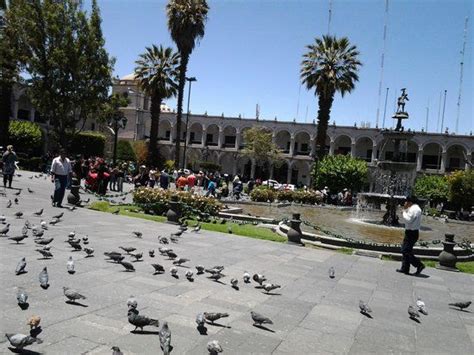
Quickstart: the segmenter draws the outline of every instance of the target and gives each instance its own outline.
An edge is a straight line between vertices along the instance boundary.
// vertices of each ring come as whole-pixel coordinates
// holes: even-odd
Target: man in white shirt
[[[51,167],[51,179],[55,184],[54,196],[52,197],[53,201],[53,206],[58,207],[62,207],[62,201],[64,197],[65,191],[67,185],[68,179],[72,172],[72,169],[70,161],[66,156],[66,153],[64,149],[61,149],[59,156],[53,159]]]
[[[419,228],[420,228],[422,212],[414,196],[408,196],[405,202],[402,215],[405,222],[405,236],[401,248],[402,256],[403,256],[401,268],[396,270],[398,272],[409,274],[410,265],[416,267],[415,275],[419,275],[425,267],[423,263],[414,255],[413,248],[419,237]]]

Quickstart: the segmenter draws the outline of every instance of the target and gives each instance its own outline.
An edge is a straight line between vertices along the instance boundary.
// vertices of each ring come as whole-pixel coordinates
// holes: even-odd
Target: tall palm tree
[[[350,44],[349,40],[345,37],[339,38],[327,35],[320,38],[315,38],[315,43],[307,46],[308,51],[304,54],[300,72],[302,83],[305,84],[308,90],[313,89],[318,97],[318,123],[316,143],[318,149],[317,153],[319,160],[325,155],[325,146],[326,134],[330,117],[330,113],[334,98],[335,92],[340,92],[342,97],[353,90],[358,79],[358,69],[362,64],[358,59],[359,53],[356,46]]]
[[[176,131],[175,166],[179,168],[180,156],[181,128],[182,108],[186,74],[189,58],[197,42],[204,36],[205,24],[209,7],[206,0],[170,0],[167,6],[168,28],[172,38],[176,45],[181,56],[181,60],[179,68],[179,76],[177,106]]]
[[[179,54],[169,47],[165,48],[161,46],[154,45],[150,47],[146,47],[146,51],[140,55],[138,60],[136,61],[135,76],[138,81],[139,86],[151,99],[151,122],[149,147],[147,162],[150,166],[157,166],[157,149],[159,122],[161,112],[160,108],[163,100],[176,96],[178,86],[177,82],[178,76],[178,67],[180,62],[180,58]]]

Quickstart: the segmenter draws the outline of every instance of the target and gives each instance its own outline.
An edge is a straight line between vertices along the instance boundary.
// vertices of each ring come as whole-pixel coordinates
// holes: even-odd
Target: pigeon
[[[8,234],[10,228],[10,224],[7,224],[6,226],[1,229],[0,230],[0,235],[3,235],[4,236]]]
[[[149,249],[149,253],[148,251],[150,257],[153,258],[155,256],[155,252],[152,248],[150,251]]]
[[[222,318],[229,317],[229,314],[227,313],[221,313],[217,312],[213,313],[204,312],[204,318],[212,324],[216,323],[214,322]]]
[[[80,239],[76,240],[69,240],[68,242],[73,249],[76,250],[82,250],[82,246],[80,244]]]
[[[43,237],[44,233],[44,231],[42,228],[41,230],[37,231],[39,230],[33,230],[33,235],[36,237],[34,238],[39,238]]]
[[[231,285],[234,289],[237,289],[238,287],[238,280],[236,278],[232,278],[230,281]]]
[[[24,226],[23,227],[21,233],[26,236],[28,233],[28,229],[26,225]]]
[[[120,209],[117,209],[113,211],[112,214],[117,215],[120,213]]]
[[[117,263],[118,263],[122,262],[125,257],[126,256],[124,256],[120,254],[111,254],[110,253],[109,258]]]
[[[329,277],[332,279],[333,278],[335,278],[335,269],[334,267],[330,267],[328,273],[329,273]]]
[[[83,244],[87,245],[89,243],[88,238],[88,236],[85,236],[82,238]]]
[[[69,240],[70,239],[74,238],[76,234],[74,230],[72,233],[71,231],[68,235]]]
[[[120,252],[112,251],[110,252],[104,252],[104,255],[110,258],[112,258],[112,256],[121,256],[121,253]]]
[[[204,266],[200,265],[198,265],[195,267],[197,271],[198,276],[199,274],[203,274],[204,272],[204,268],[205,270]]]
[[[263,288],[266,292],[268,294],[273,290],[281,287],[280,285],[269,283],[264,283],[263,286]]]
[[[51,225],[57,225],[55,224],[59,223],[60,220],[56,218],[54,218],[48,223]]]
[[[27,190],[29,193],[34,193],[34,191],[28,187]]]
[[[9,240],[13,240],[14,241],[18,244],[24,239],[29,237],[26,235],[20,235],[22,236],[8,237]]]
[[[17,293],[17,302],[20,307],[20,308],[25,309],[27,308],[27,305],[28,295],[25,290],[20,288]]]
[[[11,345],[17,349],[21,350],[25,347],[26,347],[35,343],[41,344],[43,340],[28,335],[20,334],[6,333],[5,335],[6,337],[9,341]]]
[[[7,203],[6,208],[10,208],[12,206],[12,202],[10,199]]]
[[[17,219],[19,219],[23,216],[23,212],[19,211],[14,214],[15,215]]]
[[[184,258],[180,258],[177,260],[173,261],[173,264],[176,265],[180,266],[185,263],[191,260]]]
[[[364,314],[365,315],[369,315],[372,311],[368,304],[361,300],[359,302],[360,313]]]
[[[408,309],[408,313],[410,318],[415,320],[420,317],[420,315],[416,308],[411,305],[409,305]]]
[[[69,274],[74,274],[75,272],[75,264],[72,258],[72,256],[69,256],[69,258],[67,262],[67,270]]]
[[[265,276],[260,274],[254,274],[253,276],[253,280],[261,285],[262,285],[263,282],[267,280]]]
[[[167,245],[165,244],[169,244],[168,238],[164,237],[161,237],[160,235],[159,239],[159,243]]]
[[[94,252],[94,250],[95,249],[86,247],[83,249],[86,253],[86,257],[92,257]]]
[[[203,313],[200,313],[196,316],[196,320],[195,320],[197,324],[198,328],[201,328],[205,326],[205,318]]]
[[[123,354],[120,349],[119,347],[115,346],[114,346],[110,349],[113,351],[112,355],[123,355]]]
[[[217,281],[223,277],[224,277],[224,275],[220,273],[215,273],[208,276],[208,278],[213,280],[217,282]]]
[[[27,325],[31,326],[30,327],[30,329],[34,329],[38,328],[39,325],[41,321],[41,318],[39,316],[33,315],[27,320]]]
[[[170,268],[170,272],[171,276],[176,277],[177,277],[178,271],[178,269],[174,266]]]
[[[135,232],[131,232],[138,238],[142,238],[143,233],[138,231],[133,231]]]
[[[160,345],[164,355],[169,355],[171,350],[171,333],[168,326],[168,323],[165,321],[158,335],[159,335]]]
[[[17,265],[15,272],[16,275],[18,275],[22,274],[26,272],[25,270],[26,266],[26,259],[24,256],[19,262]]]
[[[178,243],[178,239],[176,237],[170,236],[170,238],[169,238],[172,243]]]
[[[42,271],[40,272],[39,277],[40,286],[44,289],[47,289],[49,286],[49,276],[47,271],[47,267],[44,267]]]
[[[21,189],[19,190],[15,193],[14,194],[15,196],[19,196],[20,195],[22,190]]]
[[[204,270],[208,273],[214,274],[218,274],[223,273],[221,272],[225,269],[224,268],[223,266],[214,266],[214,267],[210,269],[206,269]]]
[[[129,310],[133,308],[134,309],[136,309],[138,304],[137,301],[133,295],[131,295],[127,301],[127,306]]]
[[[429,315],[428,314],[424,301],[423,302],[419,296],[416,302],[416,305],[418,309],[419,312],[425,315]]]
[[[198,233],[201,229],[201,224],[198,224],[197,226],[193,228],[193,232]]]
[[[124,247],[120,246],[119,248],[123,250],[128,254],[129,254],[137,249],[133,247]]]
[[[43,213],[44,209],[42,208],[39,210],[34,212],[33,214],[37,216],[41,216]]]
[[[46,230],[48,229],[47,222],[46,222],[42,220],[40,223],[42,229]]]
[[[127,271],[135,271],[135,269],[133,265],[134,264],[128,263],[130,262],[124,261],[123,260],[119,262],[126,270]]]
[[[207,343],[207,349],[210,355],[215,355],[222,352],[224,351],[217,340],[212,340]]]
[[[187,270],[185,274],[185,276],[188,280],[192,281],[193,279],[193,272],[191,270]]]
[[[6,217],[3,215],[1,215],[0,218],[0,222],[4,224],[6,220]]]
[[[146,326],[152,326],[159,327],[159,321],[154,319],[149,318],[145,316],[139,315],[139,311],[133,309],[128,311],[128,319],[129,323],[135,326],[135,329],[132,331],[136,331],[139,327],[143,332],[143,328]]]
[[[130,254],[134,259],[135,257],[135,261],[140,261],[138,260],[142,259],[143,255],[143,252],[139,253],[130,253]]]
[[[463,308],[468,308],[471,304],[473,302],[469,301],[465,301],[467,302],[463,302],[449,303],[450,306],[456,307],[460,309],[461,310],[465,309]]]
[[[158,249],[161,255],[167,255],[168,252],[172,252],[173,250],[169,248],[163,247],[159,247]]]
[[[53,257],[53,255],[50,251],[41,249],[37,249],[35,250],[39,252],[39,253],[43,255],[43,258],[48,259]]]
[[[250,281],[250,275],[246,270],[243,275],[243,279],[245,283],[249,283]]]
[[[181,230],[177,232],[171,234],[171,236],[180,237],[183,233],[183,231]]]
[[[54,239],[55,238],[49,237],[51,238],[47,238],[36,240],[35,239],[35,243],[41,245],[47,245],[51,243]]]
[[[68,209],[69,211],[73,211],[76,210],[76,206],[69,206]]]
[[[53,215],[53,219],[55,219],[59,220],[63,217],[64,213],[65,212],[62,212],[58,214],[54,216]]]
[[[167,252],[167,256],[168,256],[170,260],[173,260],[177,258],[177,254],[172,251],[168,251],[170,252]]]
[[[44,247],[40,250],[46,251],[50,251],[51,247],[50,245],[46,245],[48,246],[42,246]]]
[[[164,267],[162,265],[158,264],[151,264],[155,270],[154,274],[164,273],[165,271]]]
[[[66,297],[68,300],[69,301],[75,303],[77,299],[78,300],[82,299],[86,299],[86,297],[74,290],[69,288],[70,287],[63,287],[63,292]]]
[[[263,324],[273,324],[273,322],[268,318],[260,314],[253,311],[250,311],[252,320],[253,318],[254,324],[259,326]]]

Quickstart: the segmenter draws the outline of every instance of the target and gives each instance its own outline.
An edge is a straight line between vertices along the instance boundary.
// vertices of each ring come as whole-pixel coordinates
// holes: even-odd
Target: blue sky
[[[300,122],[311,122],[317,116],[317,101],[313,93],[302,87],[300,93],[299,67],[306,45],[312,43],[315,38],[327,33],[329,0],[209,0],[210,9],[204,37],[191,56],[188,75],[199,79],[192,87],[191,112],[217,115],[255,117],[255,105],[260,104],[260,118],[292,121],[295,117]],[[473,2],[469,0],[390,0],[384,74],[380,111],[380,127],[382,123],[386,87],[389,90],[385,127],[392,126],[395,99],[401,88],[406,86],[410,100],[406,106],[411,119],[404,125],[418,130],[425,126],[426,108],[429,107],[428,131],[437,130],[440,92],[447,90],[444,126],[454,131],[457,110],[462,42],[465,17],[470,17],[465,55],[463,94],[458,134],[468,134],[473,129],[473,90],[472,24]],[[341,125],[351,125],[365,121],[375,126],[380,75],[380,60],[383,46],[384,0],[332,0],[331,34],[348,37],[360,50],[360,59],[363,63],[355,90],[343,98],[336,96],[330,119]],[[145,47],[154,43],[174,46],[167,30],[165,11],[166,1],[156,0],[99,0],[107,49],[116,59],[115,74],[121,76],[132,72],[139,53],[143,52]],[[168,105],[175,107],[175,100],[169,100]],[[299,100],[299,112],[297,117],[298,96]]]

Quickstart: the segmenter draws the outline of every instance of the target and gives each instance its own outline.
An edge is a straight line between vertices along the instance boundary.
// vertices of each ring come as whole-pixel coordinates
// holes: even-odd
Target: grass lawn
[[[205,230],[219,232],[226,234],[230,234],[247,237],[278,242],[286,242],[287,238],[281,236],[267,228],[257,227],[251,224],[246,224],[240,225],[236,223],[217,224],[211,223],[201,223],[202,229]],[[141,210],[136,206],[132,205],[112,206],[106,201],[98,201],[92,203],[89,208],[93,210],[110,213],[117,210],[117,207],[120,211],[119,214],[121,215],[138,218],[159,222],[166,222],[166,217],[162,216],[149,215],[139,211]],[[198,221],[190,219],[188,223],[192,224]],[[229,233],[229,226],[231,229],[232,233]]]

